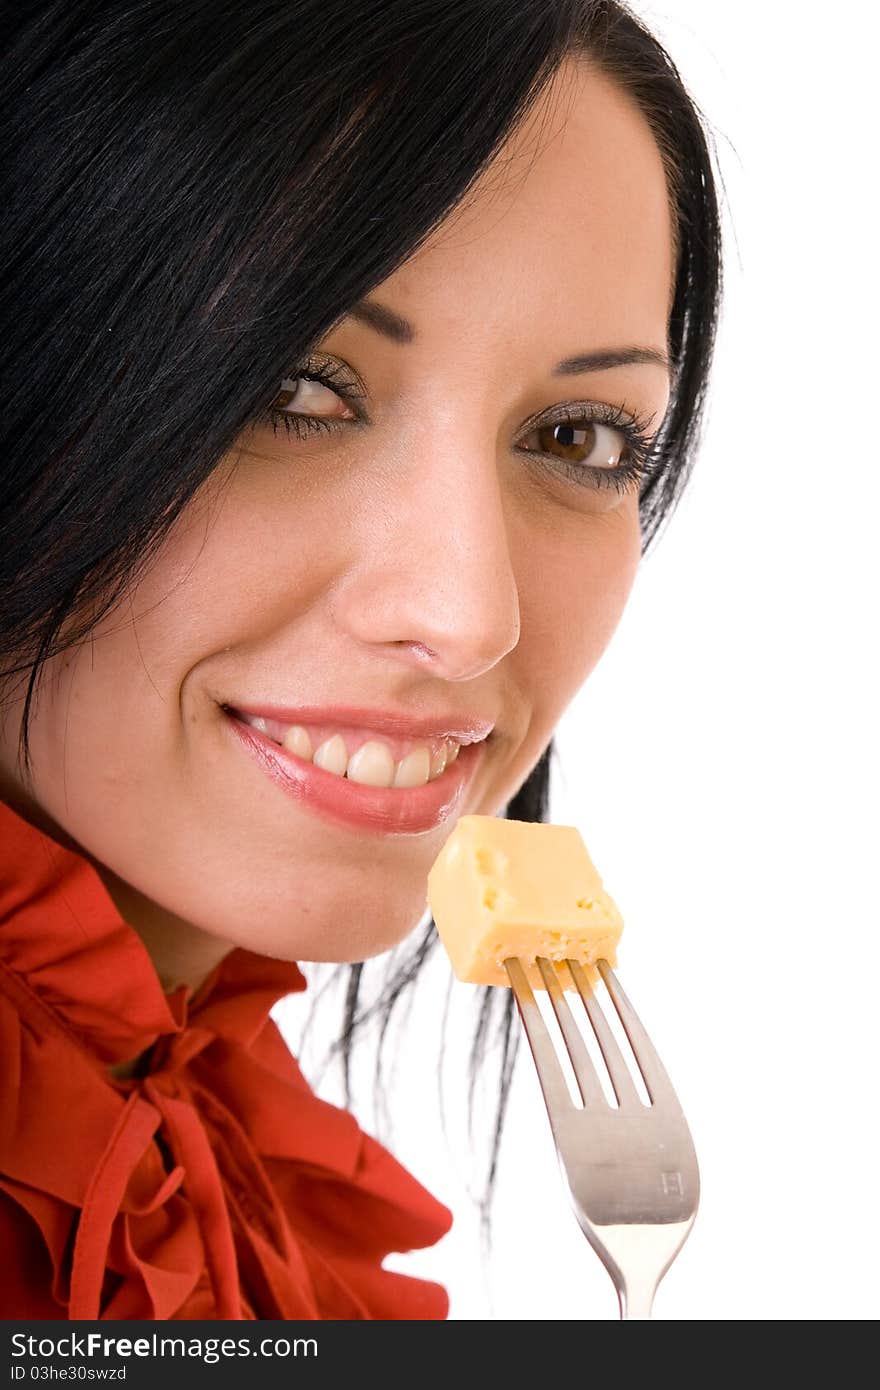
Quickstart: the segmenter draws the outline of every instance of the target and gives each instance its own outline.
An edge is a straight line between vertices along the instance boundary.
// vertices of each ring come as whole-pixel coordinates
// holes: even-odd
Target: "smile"
[[[281,721],[235,711],[236,717],[294,755],[335,775],[363,785],[386,788],[410,788],[422,786],[440,776],[458,757],[461,745],[455,738],[438,736],[421,740],[384,737],[373,732],[348,726],[288,724]]]
[[[224,705],[225,723],[237,736],[237,741],[275,785],[303,806],[334,822],[380,833],[413,834],[433,830],[456,811],[484,755],[492,723],[448,721],[443,732],[426,732],[426,726],[411,728],[413,721],[375,716],[373,722],[385,724],[380,730],[357,720],[358,711],[295,711],[284,719]],[[332,723],[327,717],[332,712],[338,716]],[[444,724],[434,721],[435,731]]]

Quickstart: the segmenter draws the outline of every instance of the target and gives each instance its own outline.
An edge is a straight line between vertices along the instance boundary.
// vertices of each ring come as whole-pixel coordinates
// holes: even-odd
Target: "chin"
[[[350,921],[328,925],[325,931],[298,934],[295,943],[291,938],[291,933],[280,928],[277,932],[261,931],[233,943],[256,953],[277,959],[301,962],[306,961],[336,964],[353,964],[373,958],[401,944],[427,917],[427,908],[424,913],[393,924],[376,920],[359,920],[353,915]]]
[[[333,894],[332,899],[319,901],[316,894],[309,902],[298,902],[291,910],[279,911],[279,903],[252,905],[250,911],[239,911],[218,929],[218,918],[204,920],[204,926],[212,935],[221,936],[232,945],[280,960],[337,963],[354,963],[377,956],[403,942],[428,916],[425,886],[420,877],[415,891],[405,892],[398,883],[396,892],[388,892],[387,878],[382,891],[371,890],[366,883],[361,888]]]
[[[398,934],[365,932],[361,935],[354,933],[339,933],[333,941],[314,942],[314,949],[309,949],[308,945],[290,958],[300,962],[310,962],[336,964],[356,964],[375,958],[401,944],[417,927],[421,919],[416,919]]]

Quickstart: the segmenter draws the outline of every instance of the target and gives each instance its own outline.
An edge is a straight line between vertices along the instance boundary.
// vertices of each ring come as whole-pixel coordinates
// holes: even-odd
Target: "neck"
[[[0,776],[0,798],[25,820],[66,849],[88,861],[97,872],[121,916],[139,935],[152,961],[163,989],[167,993],[185,982],[194,991],[233,948],[231,944],[174,915],[149,899],[114,874],[67,834],[23,789]]]
[[[122,917],[139,935],[152,960],[163,989],[166,993],[185,983],[194,991],[233,948],[231,944],[199,928],[161,907],[130,886],[102,864],[90,859]]]

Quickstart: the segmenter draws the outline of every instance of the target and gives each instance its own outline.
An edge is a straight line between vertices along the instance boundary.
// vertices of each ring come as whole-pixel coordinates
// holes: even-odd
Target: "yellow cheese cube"
[[[624,925],[616,905],[604,889],[578,830],[574,827],[515,821],[488,816],[462,815],[428,874],[428,900],[438,931],[458,979],[475,984],[510,985],[503,961],[508,956],[520,957],[533,989],[545,988],[534,958],[541,955],[556,963],[571,959],[581,962],[594,982],[599,976],[592,963],[603,958],[616,965],[616,946]],[[562,986],[574,989],[570,973],[563,963],[555,966]]]

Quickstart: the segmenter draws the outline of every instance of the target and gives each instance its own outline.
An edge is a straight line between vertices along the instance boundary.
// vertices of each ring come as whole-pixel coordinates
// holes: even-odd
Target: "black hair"
[[[268,409],[284,377],[357,302],[407,260],[464,196],[570,53],[583,54],[634,98],[652,129],[666,169],[678,252],[669,331],[674,388],[639,501],[645,547],[671,513],[689,473],[703,411],[721,287],[720,227],[709,151],[701,117],[666,52],[625,6],[606,0],[201,0],[23,0],[0,6],[2,257],[0,303],[3,409],[0,418],[0,678],[5,689],[26,679],[19,759],[29,775],[28,724],[41,669],[49,658],[81,642],[144,572],[178,517],[243,431]],[[482,992],[472,1053],[472,1075],[482,1066],[489,1037],[501,1039],[502,1073],[487,1192],[491,1193],[515,1041],[510,991]],[[437,939],[430,922],[373,1005],[360,1006],[361,965],[350,966],[340,1047],[347,1074],[353,1032],[377,1009],[386,1019]],[[547,815],[550,745],[506,810],[514,819],[541,820]]]

